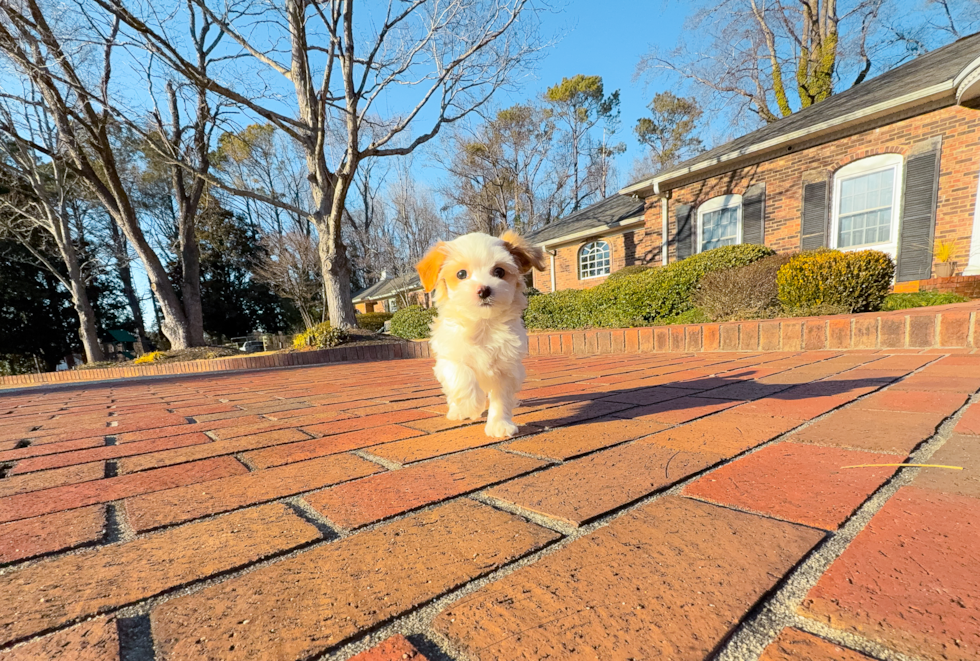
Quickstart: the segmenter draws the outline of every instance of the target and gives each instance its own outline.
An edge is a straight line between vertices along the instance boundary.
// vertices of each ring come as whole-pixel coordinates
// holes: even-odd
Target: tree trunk
[[[80,283],[72,281],[72,297],[74,306],[80,322],[79,331],[80,338],[85,352],[87,363],[101,362],[105,359],[103,351],[98,339],[95,316],[91,303],[84,286]]]
[[[123,292],[132,314],[141,346],[145,351],[144,341],[146,337],[146,329],[142,313],[141,305],[134,288],[131,269],[128,257],[128,247],[124,238],[120,233],[117,224],[110,221],[108,225],[113,246],[112,250],[116,261],[118,274],[123,286]]]
[[[62,232],[61,236],[56,236],[63,259],[68,271],[70,290],[74,307],[79,319],[79,334],[86,356],[86,362],[91,363],[103,361],[104,357],[103,351],[98,339],[95,316],[85,285],[81,267],[76,251],[65,232],[67,225],[60,228]]]
[[[350,283],[350,262],[346,254],[346,250],[342,242],[333,240],[327,227],[318,228],[319,232],[318,250],[320,257],[326,299],[325,304],[329,312],[329,319],[332,327],[343,328],[355,327],[357,323],[352,299]]]
[[[180,302],[163,266],[141,233],[134,237],[132,232],[126,232],[130,241],[145,267],[152,291],[157,301],[163,317],[160,326],[163,333],[170,342],[172,350],[181,350],[192,346],[190,337],[189,326]]]
[[[202,299],[200,281],[200,253],[195,234],[195,223],[193,219],[181,218],[180,227],[181,234],[180,241],[180,255],[182,274],[181,289],[183,306],[187,321],[190,346],[201,346],[205,345],[203,324]]]

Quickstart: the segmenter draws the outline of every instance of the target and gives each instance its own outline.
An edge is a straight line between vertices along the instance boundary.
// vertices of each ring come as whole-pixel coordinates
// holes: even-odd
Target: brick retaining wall
[[[429,357],[428,342],[413,342],[409,343],[385,344],[332,348],[321,350],[246,356],[239,357],[122,367],[85,370],[73,370],[11,376],[0,376],[0,388],[109,380],[122,378],[162,376],[212,372],[250,370],[356,361],[371,361]]]
[[[774,351],[876,349],[980,349],[980,300],[966,303],[889,312],[802,318],[620,329],[598,329],[530,334],[529,351],[532,356],[679,351]],[[68,371],[0,377],[0,388],[109,380],[113,379],[261,369],[356,361],[372,361],[430,357],[428,342],[331,348],[323,350],[114,368]]]
[[[773,351],[873,349],[980,349],[980,325],[977,318],[980,311],[980,300],[966,303],[880,313],[785,319],[621,329],[602,329],[532,334],[528,347],[531,355],[589,355],[606,353],[684,351]]]

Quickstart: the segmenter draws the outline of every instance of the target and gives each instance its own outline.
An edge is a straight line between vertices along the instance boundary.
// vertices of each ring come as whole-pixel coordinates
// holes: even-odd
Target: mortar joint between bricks
[[[364,449],[350,451],[351,454],[381,466],[388,471],[396,471],[404,468],[404,464],[377,456]]]

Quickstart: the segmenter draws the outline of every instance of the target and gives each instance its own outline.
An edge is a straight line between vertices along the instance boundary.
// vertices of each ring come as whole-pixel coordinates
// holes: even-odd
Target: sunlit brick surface
[[[980,555],[976,553],[980,510],[980,355],[923,351],[641,352],[658,342],[651,336],[599,336],[634,353],[532,356],[516,417],[520,434],[506,441],[486,437],[481,423],[448,421],[429,358],[406,359],[71,385],[4,392],[0,405],[0,659],[275,659],[705,659],[747,632],[745,622],[800,563],[842,532],[871,497],[870,523],[825,564],[804,597],[789,606],[785,630],[769,632],[747,659],[861,659],[869,649],[927,659],[975,658],[980,652]],[[928,442],[937,449],[930,462],[964,469],[924,468],[895,493],[896,467],[848,467],[902,462]]]

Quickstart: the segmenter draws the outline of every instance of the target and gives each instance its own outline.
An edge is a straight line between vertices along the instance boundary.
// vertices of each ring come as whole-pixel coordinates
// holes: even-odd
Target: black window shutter
[[[675,241],[677,260],[681,260],[691,256],[694,251],[694,242],[696,239],[696,232],[694,232],[693,209],[691,205],[678,204],[675,207],[676,230]]]
[[[804,183],[801,237],[801,249],[807,251],[827,246],[828,204],[828,181]]]
[[[939,148],[911,156],[906,160],[904,188],[904,200],[899,235],[898,258],[896,281],[901,282],[925,279],[930,279],[932,270],[933,247],[938,189],[939,161]]]
[[[749,187],[743,196],[742,203],[742,243],[749,244],[764,245],[765,194],[765,183],[760,183]]]

